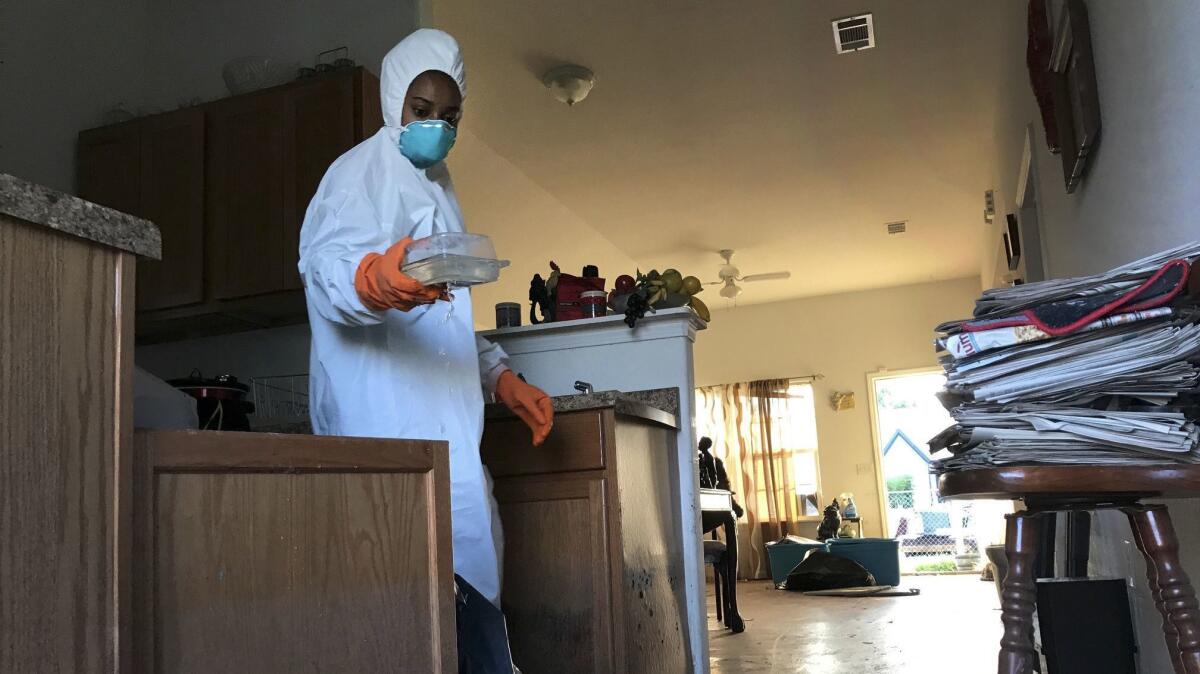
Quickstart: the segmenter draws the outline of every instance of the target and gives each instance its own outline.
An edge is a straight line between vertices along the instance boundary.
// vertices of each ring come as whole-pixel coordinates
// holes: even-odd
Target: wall
[[[514,165],[469,131],[469,116],[449,161],[468,229],[491,236],[499,257],[509,259],[513,265],[503,271],[499,283],[478,287],[473,293],[476,325],[485,329],[495,327],[493,306],[497,302],[512,301],[527,305],[530,278],[537,272],[545,278],[550,272],[549,261],[554,260],[565,273],[580,274],[585,264],[596,264],[610,287],[618,274],[634,274],[638,264]],[[527,307],[522,320],[528,322]]]
[[[852,492],[865,521],[865,536],[881,536],[882,529],[866,375],[883,369],[898,370],[938,366],[932,342],[934,327],[943,321],[968,316],[981,289],[977,278],[956,280],[810,298],[715,311],[709,328],[698,335],[695,352],[697,386],[819,373],[825,376],[814,383],[822,491],[827,500],[844,491]],[[827,402],[833,391],[854,391],[856,407],[836,413]]]
[[[137,365],[163,379],[186,377],[195,368],[207,377],[228,373],[246,381],[255,377],[291,375],[308,373],[309,367],[309,348],[311,336],[307,324],[282,328],[252,331],[220,336],[136,347],[135,360]]]
[[[0,170],[65,191],[74,191],[74,143],[79,130],[101,125],[103,112],[117,105],[137,114],[173,109],[196,99],[209,100],[228,95],[221,74],[222,64],[235,57],[251,55],[273,56],[286,63],[311,64],[318,51],[348,45],[351,57],[377,72],[384,53],[418,24],[418,0],[359,0],[350,4],[331,0],[210,0],[91,0],[87,2],[41,1],[0,3],[0,47],[3,51],[0,79],[5,105],[0,106]]]
[[[287,64],[312,66],[319,51],[347,45],[350,57],[377,74],[384,54],[418,25],[418,0],[357,0],[351,3],[334,0],[153,0],[147,3],[150,31],[147,35],[148,64],[145,101],[148,106],[171,109],[195,97],[207,100],[228,96],[221,73],[223,63],[240,56],[269,56]]]
[[[1194,3],[1173,1],[1132,3],[1121,0],[1088,0],[1103,125],[1101,144],[1084,182],[1075,195],[1065,195],[1059,158],[1046,153],[1040,122],[1025,73],[1024,51],[1012,50],[1006,70],[998,75],[999,113],[996,119],[997,180],[1005,204],[1011,209],[1026,125],[1035,124],[1035,168],[1047,270],[1052,278],[1099,272],[1144,255],[1200,238],[1194,214],[1196,178],[1200,164],[1200,133],[1194,125],[1194,111],[1200,107],[1200,52],[1193,37],[1200,29],[1200,8]],[[1131,543],[1126,522],[1118,513],[1102,512],[1094,519],[1091,574],[1130,577],[1143,672],[1170,672],[1158,617],[1146,588],[1142,560]],[[1181,539],[1184,566],[1200,579],[1200,500],[1172,501],[1171,510]],[[1015,9],[1001,30],[1010,31],[1010,44],[1024,44],[1023,3],[1013,3]]]
[[[144,0],[91,0],[82,3],[63,0],[0,2],[0,132],[0,171],[66,191],[73,190],[75,138],[80,129],[98,125],[101,111],[120,102],[138,103],[146,60],[143,46],[148,24]]]

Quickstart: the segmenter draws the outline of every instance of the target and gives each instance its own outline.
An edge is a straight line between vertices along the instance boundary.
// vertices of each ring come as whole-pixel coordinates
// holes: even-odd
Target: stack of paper
[[[1200,244],[1193,244],[1152,256],[1100,275],[989,290],[978,300],[974,319],[944,323],[936,341],[948,380],[941,399],[957,423],[930,441],[932,451],[948,450],[953,456],[934,460],[934,473],[990,466],[1021,464],[1141,464],[1171,462],[1200,463],[1200,409],[1196,402],[1200,387],[1200,309],[1193,298],[1178,294],[1166,305],[1109,314],[1058,337],[1021,319],[1026,310],[1115,290],[1132,291],[1172,260],[1196,261],[1200,256]]]

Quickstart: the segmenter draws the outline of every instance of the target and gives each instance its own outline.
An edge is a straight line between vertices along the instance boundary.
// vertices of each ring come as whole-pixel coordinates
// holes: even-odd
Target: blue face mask
[[[412,162],[418,169],[426,169],[445,159],[456,140],[456,129],[444,120],[425,120],[423,121],[414,121],[402,127],[399,139],[399,148],[402,154]]]

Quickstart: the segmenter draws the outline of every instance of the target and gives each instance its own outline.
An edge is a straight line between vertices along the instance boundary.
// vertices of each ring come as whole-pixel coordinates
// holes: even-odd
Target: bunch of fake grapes
[[[693,276],[683,277],[677,270],[669,269],[661,273],[656,270],[643,274],[639,271],[636,279],[625,275],[617,279],[615,292],[628,295],[625,314],[625,323],[632,328],[648,311],[654,313],[654,306],[666,299],[669,294],[683,294],[688,296],[687,304],[706,322],[711,320],[709,309],[696,295],[704,289],[699,279]]]

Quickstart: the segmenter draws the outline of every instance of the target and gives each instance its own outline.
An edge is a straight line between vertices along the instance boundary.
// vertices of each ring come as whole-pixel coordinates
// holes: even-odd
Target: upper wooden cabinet
[[[292,90],[283,102],[284,165],[286,169],[283,187],[284,228],[282,233],[286,251],[298,251],[300,230],[308,205],[328,167],[357,140],[373,133],[383,124],[381,118],[369,128],[364,128],[360,101],[350,80],[330,78],[306,88]],[[284,287],[291,289],[302,288],[294,254],[282,258]],[[378,100],[378,88],[369,91]]]
[[[203,301],[204,247],[205,237],[203,211],[204,186],[203,163],[205,136],[204,114],[198,109],[186,109],[151,118],[141,125],[141,188],[140,215],[158,224],[163,237],[163,260],[139,260],[137,275],[138,309],[145,310],[195,304]]]
[[[284,261],[284,165],[283,97],[270,93],[237,97],[212,105],[208,113],[209,139],[206,156],[206,219],[210,235],[207,249],[210,293],[213,299],[226,300],[283,290],[282,269]]]
[[[326,169],[336,158],[382,126],[377,78],[363,68],[356,68],[188,108],[80,133],[78,151],[78,188],[83,198],[151,219],[163,232],[163,261],[139,265],[137,295],[138,341],[147,342],[305,321],[302,285],[297,269],[300,228],[308,205]]]

